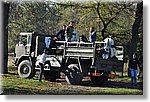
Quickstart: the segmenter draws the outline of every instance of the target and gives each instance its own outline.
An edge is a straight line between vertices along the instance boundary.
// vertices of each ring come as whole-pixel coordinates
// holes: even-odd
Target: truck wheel
[[[108,77],[106,76],[92,76],[91,78],[91,82],[96,85],[101,85],[105,84],[108,80]]]
[[[81,83],[83,78],[82,73],[80,70],[80,69],[78,65],[79,64],[70,64],[67,69],[66,72],[66,80],[69,84],[76,85]]]
[[[25,60],[21,62],[18,67],[18,73],[21,78],[33,78],[35,74],[35,71],[32,66],[30,61],[29,60]]]

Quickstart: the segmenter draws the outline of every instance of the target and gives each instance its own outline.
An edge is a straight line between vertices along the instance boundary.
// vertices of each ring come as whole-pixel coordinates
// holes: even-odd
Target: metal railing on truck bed
[[[63,48],[61,48],[65,50],[64,51],[63,56],[66,57],[79,57],[90,58],[94,58],[95,56],[96,44],[101,44],[105,42],[98,42],[94,44],[95,43],[81,42],[70,42],[58,41],[55,43],[59,43],[63,44]]]
[[[104,43],[104,42],[89,43],[83,42],[69,42],[59,41],[56,43],[61,43],[63,46],[63,48],[60,48],[64,50],[63,55],[65,57],[82,58],[86,58],[94,60],[92,62],[94,63],[91,65],[95,67],[92,67],[100,70],[105,70],[118,71],[122,71],[124,61],[123,60],[123,56],[124,58],[123,53],[124,49],[123,46],[116,46],[117,55],[116,56],[117,58],[116,59],[112,59],[108,58],[109,59],[103,59],[102,57],[98,56],[102,54],[101,50],[104,48],[100,45]],[[99,52],[100,50],[100,54]]]

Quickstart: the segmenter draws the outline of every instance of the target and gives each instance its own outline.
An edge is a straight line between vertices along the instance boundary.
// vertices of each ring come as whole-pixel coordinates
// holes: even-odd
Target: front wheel
[[[69,84],[76,85],[81,83],[83,78],[82,72],[81,72],[79,67],[78,64],[70,64],[67,69],[66,72],[66,80]]]
[[[29,60],[25,60],[21,62],[18,67],[18,73],[21,78],[33,78],[35,74],[35,71],[33,67],[31,62]]]

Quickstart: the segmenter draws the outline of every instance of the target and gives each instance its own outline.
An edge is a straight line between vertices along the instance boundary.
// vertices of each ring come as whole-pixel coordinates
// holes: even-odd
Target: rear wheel
[[[83,78],[82,72],[81,72],[79,67],[78,64],[70,64],[67,69],[66,72],[66,81],[70,84],[76,85],[81,83]]]
[[[35,74],[35,71],[33,67],[31,62],[29,60],[25,60],[21,62],[18,67],[18,73],[21,78],[33,78]]]

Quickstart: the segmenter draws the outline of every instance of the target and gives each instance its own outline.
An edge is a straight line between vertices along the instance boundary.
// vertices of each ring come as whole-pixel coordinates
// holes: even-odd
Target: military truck
[[[122,46],[116,46],[117,54],[117,59],[103,59],[101,56],[103,52],[103,43],[105,42],[97,42],[93,43],[85,42],[75,42],[57,41],[53,40],[54,36],[49,35],[39,34],[35,32],[31,33],[20,33],[20,35],[18,38],[18,44],[16,44],[15,53],[15,65],[18,66],[18,73],[21,78],[33,78],[35,75],[36,71],[40,70],[40,67],[38,62],[40,56],[43,52],[44,48],[47,48],[46,39],[50,39],[48,49],[49,47],[49,53],[47,56],[44,68],[44,75],[45,79],[47,79],[51,81],[56,81],[56,79],[60,78],[60,73],[64,73],[66,78],[66,81],[70,84],[81,84],[82,81],[84,77],[90,77],[92,83],[95,84],[103,84],[108,81],[108,78],[114,76],[113,72],[118,71],[123,71],[124,57],[124,47]]]

